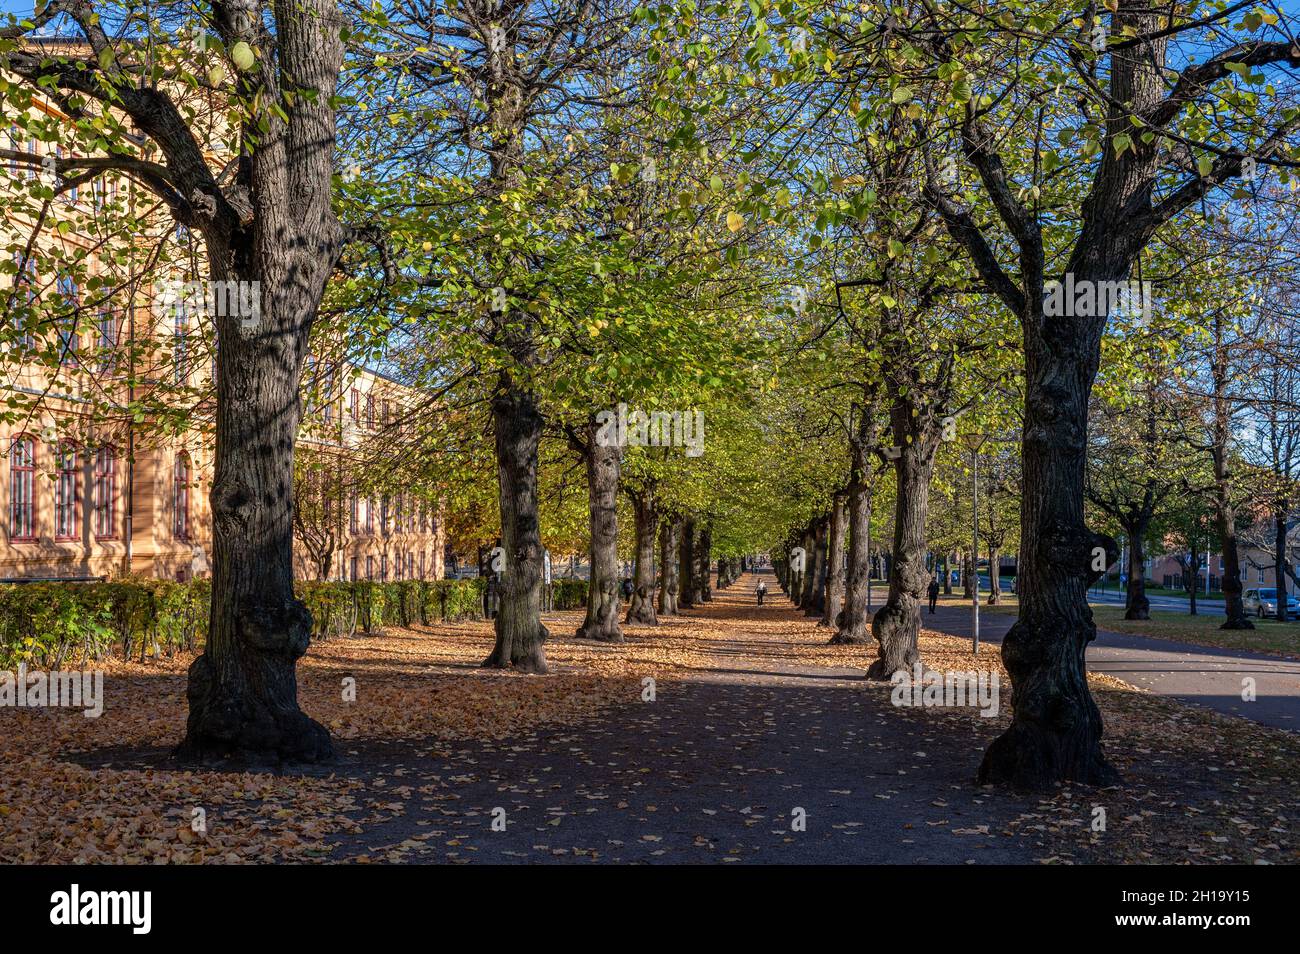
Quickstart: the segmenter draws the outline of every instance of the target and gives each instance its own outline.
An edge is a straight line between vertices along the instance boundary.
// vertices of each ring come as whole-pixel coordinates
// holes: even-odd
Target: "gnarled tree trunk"
[[[614,441],[605,446],[596,438],[601,426],[593,418],[586,426],[585,449],[589,504],[589,534],[590,576],[585,620],[577,631],[577,636],[607,642],[623,642],[623,637],[619,622],[620,605],[619,594],[620,580],[617,539],[617,500],[621,463],[621,447]]]
[[[499,488],[499,502],[505,563],[502,573],[499,611],[495,621],[496,645],[482,665],[488,667],[513,668],[532,673],[547,673],[543,644],[549,634],[540,617],[543,579],[543,551],[540,538],[537,490],[538,448],[544,422],[531,392],[515,384],[508,375],[502,374],[498,391],[492,401]]]
[[[215,317],[219,341],[214,474],[210,497],[213,523],[212,589],[209,632],[204,651],[190,666],[187,690],[189,713],[180,756],[194,758],[243,753],[302,761],[323,761],[334,754],[327,730],[303,713],[297,703],[296,662],[307,650],[312,616],[294,594],[293,560],[294,452],[301,412],[299,386],[311,328],[343,244],[343,232],[332,211],[333,146],[335,138],[334,92],[343,57],[339,9],[325,0],[303,0],[297,7],[276,7],[277,63],[263,62],[255,73],[270,103],[278,100],[277,76],[291,77],[295,87],[316,93],[295,101],[286,120],[244,132],[247,152],[233,183],[242,197],[230,200],[213,180],[174,106],[142,89],[119,102],[145,132],[159,142],[175,180],[171,184],[196,217],[185,223],[203,230],[212,280],[257,283],[259,315],[228,314]],[[223,11],[215,22],[225,40],[257,39],[265,27],[260,18]]]
[[[897,670],[909,671],[920,658],[918,643],[921,608],[929,578],[925,563],[925,525],[928,512],[929,489],[937,441],[915,432],[909,401],[896,402],[893,414],[898,455],[893,461],[897,484],[892,558],[887,601],[872,619],[872,633],[879,642],[878,656],[868,669],[867,679],[888,680]],[[911,434],[913,440],[904,442],[903,434]]]
[[[662,615],[678,615],[678,595],[680,582],[678,578],[678,552],[682,523],[682,519],[677,516],[666,516],[660,526],[660,579],[658,613]]]
[[[827,571],[827,518],[819,517],[813,523],[812,548],[809,556],[811,569],[810,584],[805,603],[805,616],[822,617],[825,609],[825,591]]]
[[[678,601],[678,610],[693,608],[696,602],[695,561],[696,524],[694,517],[687,517],[682,521],[679,540],[678,553],[679,560],[678,573],[679,588]]]
[[[825,626],[835,626],[843,604],[845,581],[844,552],[845,506],[845,495],[838,492],[833,499],[827,539],[827,559],[824,613],[818,625]]]
[[[696,598],[699,603],[712,601],[712,590],[710,577],[712,530],[711,522],[706,522],[701,529],[696,548],[696,568],[695,581],[698,588]]]
[[[990,592],[986,605],[999,605],[1001,601],[1001,589],[998,565],[1000,558],[1000,553],[998,547],[990,545],[989,550],[990,584]]]
[[[624,622],[651,625],[657,625],[657,620],[654,605],[655,581],[655,545],[658,522],[658,514],[653,489],[646,488],[629,492],[634,509],[636,555],[634,573],[634,589]]]
[[[1145,538],[1149,524],[1148,520],[1140,519],[1132,523],[1126,523],[1124,528],[1129,540],[1129,558],[1127,571],[1125,620],[1150,620],[1150,604],[1145,592]]]
[[[837,630],[830,640],[831,644],[865,644],[872,638],[869,631],[870,617],[867,608],[867,588],[870,571],[870,550],[868,537],[871,517],[871,496],[870,487],[863,478],[863,468],[855,468],[848,492],[848,525],[849,541],[843,605],[836,621]]]

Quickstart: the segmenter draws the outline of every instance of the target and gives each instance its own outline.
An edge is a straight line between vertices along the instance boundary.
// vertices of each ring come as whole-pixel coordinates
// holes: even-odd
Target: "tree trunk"
[[[925,565],[926,523],[931,475],[937,442],[913,432],[910,404],[903,400],[894,407],[895,443],[899,445],[899,455],[893,460],[897,485],[892,556],[887,601],[872,619],[872,633],[879,642],[878,656],[868,669],[867,679],[887,680],[897,671],[910,671],[919,660],[918,639],[922,603],[929,578]],[[902,441],[905,432],[914,438],[909,442]]]
[[[998,564],[1000,557],[998,546],[990,545],[989,550],[990,584],[990,593],[986,605],[1001,605],[1001,594],[1000,577],[998,571]]]
[[[1145,540],[1148,529],[1149,521],[1142,519],[1132,522],[1126,522],[1123,527],[1129,539],[1129,564],[1127,569],[1126,604],[1124,620],[1149,620],[1149,601],[1145,593]]]
[[[1224,592],[1226,621],[1220,628],[1226,630],[1254,630],[1254,624],[1247,617],[1243,606],[1240,560],[1235,511],[1233,502],[1229,458],[1229,442],[1231,438],[1231,405],[1227,394],[1228,376],[1225,352],[1222,342],[1222,316],[1216,309],[1215,332],[1216,351],[1211,370],[1213,386],[1213,418],[1211,455],[1215,479],[1214,502],[1214,519],[1224,564],[1220,588]]]
[[[1274,522],[1275,573],[1277,600],[1277,620],[1284,622],[1288,619],[1287,612],[1289,564],[1287,557],[1287,520],[1289,501],[1283,499],[1275,511]]]
[[[845,500],[843,493],[834,495],[827,540],[827,563],[824,613],[818,625],[830,627],[835,625],[843,604],[845,581],[844,551]]]
[[[1023,482],[1018,576],[1019,616],[1003,640],[1001,655],[1013,682],[1011,726],[987,748],[977,780],[1034,789],[1064,780],[1106,786],[1119,778],[1101,750],[1102,719],[1086,682],[1085,649],[1097,633],[1087,601],[1088,586],[1100,575],[1091,569],[1094,547],[1103,547],[1108,565],[1119,557],[1114,539],[1089,531],[1084,522],[1084,480],[1088,398],[1097,369],[1101,323],[1089,319],[1043,316],[1040,290],[1032,290],[1027,298],[1034,313],[1023,320],[1026,360],[1025,413],[1022,438]]]
[[[293,560],[294,454],[300,418],[300,381],[312,324],[342,248],[343,232],[332,211],[333,146],[335,139],[334,92],[343,57],[340,16],[334,3],[306,0],[296,7],[276,8],[279,68],[295,85],[318,94],[295,102],[286,121],[245,133],[246,154],[239,172],[249,205],[237,216],[226,199],[173,183],[200,212],[212,281],[256,282],[259,310],[253,323],[239,312],[215,317],[219,342],[214,473],[210,496],[213,526],[212,585],[209,631],[204,651],[189,667],[187,731],[177,753],[188,759],[242,753],[299,761],[320,761],[334,755],[327,730],[299,710],[295,663],[307,650],[313,620],[305,605],[294,596]],[[175,140],[172,116],[147,110],[137,117],[148,134]],[[226,35],[249,26],[224,15],[219,23]]]
[[[600,425],[593,419],[587,425],[585,452],[589,496],[590,576],[585,620],[577,631],[577,637],[617,643],[624,641],[619,623],[620,601],[619,595],[620,579],[618,556],[617,498],[621,463],[621,447],[614,441],[605,446],[596,438]]]
[[[712,591],[710,577],[712,528],[710,523],[706,522],[700,532],[696,549],[696,571],[695,578],[698,589],[697,596],[697,602],[707,602],[712,601]]]
[[[696,602],[695,561],[696,521],[692,516],[682,520],[678,547],[679,553],[678,579],[679,583],[678,610],[693,608]]]
[[[660,528],[660,579],[658,613],[662,615],[678,615],[679,570],[678,553],[682,522],[682,518],[673,516],[664,518]]]
[[[482,665],[486,667],[511,668],[533,673],[547,673],[543,644],[549,634],[540,619],[543,578],[543,551],[540,539],[537,490],[538,448],[544,423],[532,393],[515,385],[504,373],[496,396],[492,399],[502,536],[505,561],[501,584],[499,611],[495,620],[496,646]]]
[[[943,595],[952,595],[951,564],[951,551],[944,554],[942,559],[943,573]]]
[[[870,619],[867,607],[867,589],[870,570],[870,551],[868,538],[871,516],[871,490],[862,477],[862,471],[856,467],[848,492],[848,526],[849,540],[843,605],[836,620],[837,631],[830,639],[831,644],[864,644],[872,640],[869,631]]]
[[[624,622],[648,625],[657,625],[657,618],[654,607],[655,578],[655,545],[658,520],[657,508],[652,488],[630,493],[634,508],[636,553],[634,573],[634,589]]]
[[[806,601],[805,616],[821,617],[825,610],[825,591],[827,572],[827,518],[818,518],[814,523],[812,542],[813,546],[810,556],[811,563],[810,586]]]

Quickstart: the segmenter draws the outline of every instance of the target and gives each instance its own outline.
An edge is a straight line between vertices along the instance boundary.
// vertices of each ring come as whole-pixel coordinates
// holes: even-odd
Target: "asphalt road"
[[[1300,732],[1300,660],[1289,660],[1274,656],[1205,647],[1187,643],[1099,630],[1097,638],[1086,651],[1089,670],[1106,673],[1136,686],[1189,703],[1276,727]],[[923,627],[967,638],[971,635],[970,606],[941,605],[934,615],[923,613]],[[981,643],[1000,645],[1002,637],[1016,620],[1010,613],[980,613]],[[1242,701],[1245,679],[1254,679],[1255,701]]]

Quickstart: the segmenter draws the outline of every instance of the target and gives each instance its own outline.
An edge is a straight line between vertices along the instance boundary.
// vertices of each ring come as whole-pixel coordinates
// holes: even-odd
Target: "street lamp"
[[[973,481],[972,486],[972,537],[971,560],[972,624],[972,650],[974,655],[978,655],[979,647],[979,600],[978,567],[978,459],[979,451],[987,439],[986,435],[978,433],[969,433],[962,436],[962,441],[971,452]],[[995,568],[990,565],[990,573],[995,572]]]

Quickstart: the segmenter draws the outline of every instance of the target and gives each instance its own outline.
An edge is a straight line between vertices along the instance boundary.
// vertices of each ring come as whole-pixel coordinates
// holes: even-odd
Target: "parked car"
[[[1248,589],[1243,596],[1243,607],[1246,613],[1254,612],[1256,616],[1260,618],[1270,617],[1277,618],[1278,593],[1276,588]],[[1300,619],[1300,601],[1295,596],[1287,595],[1286,600],[1286,614],[1288,618]]]

